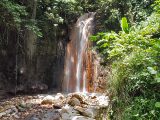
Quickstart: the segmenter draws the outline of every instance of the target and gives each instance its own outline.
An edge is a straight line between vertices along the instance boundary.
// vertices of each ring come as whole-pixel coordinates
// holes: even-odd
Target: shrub
[[[123,30],[118,33],[113,32],[105,33],[99,33],[95,36],[91,37],[92,41],[96,42],[96,47],[99,52],[104,59],[104,63],[107,65],[110,64],[112,69],[109,80],[110,88],[109,88],[112,98],[112,112],[113,110],[112,118],[120,120],[120,119],[127,120],[158,120],[160,117],[159,107],[160,95],[160,90],[159,92],[160,86],[160,58],[159,60],[160,54],[160,14],[155,12],[149,17],[145,20],[134,26],[132,26],[129,31],[128,28],[127,21],[123,19],[122,25]]]

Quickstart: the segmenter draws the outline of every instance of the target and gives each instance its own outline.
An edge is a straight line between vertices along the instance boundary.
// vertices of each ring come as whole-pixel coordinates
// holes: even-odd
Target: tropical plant
[[[159,67],[160,62],[159,58],[160,54],[160,14],[157,12],[153,12],[151,16],[147,17],[145,21],[142,21],[133,26],[129,30],[126,18],[122,18],[121,26],[123,31],[121,31],[118,33],[114,32],[100,33],[90,38],[96,43],[96,47],[99,52],[104,59],[105,65],[110,65],[112,70],[108,82],[110,87],[109,87],[112,98],[112,118],[115,119],[122,120],[120,119],[127,120],[158,120],[160,117],[159,107],[160,95],[159,89],[160,83],[159,79],[160,77],[160,65]],[[154,5],[155,7],[157,4],[157,0]]]

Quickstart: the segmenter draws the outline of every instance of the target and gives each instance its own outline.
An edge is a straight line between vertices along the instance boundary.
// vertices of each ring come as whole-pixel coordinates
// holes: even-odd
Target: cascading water
[[[72,32],[70,37],[71,41],[68,43],[67,48],[65,66],[65,72],[63,86],[63,90],[67,92],[87,92],[88,90],[88,77],[90,73],[90,71],[89,73],[90,68],[86,68],[89,66],[91,57],[88,57],[88,52],[87,48],[89,48],[89,40],[88,42],[89,37],[92,33],[93,29],[93,21],[95,13],[86,13],[86,14],[79,18],[73,31]]]

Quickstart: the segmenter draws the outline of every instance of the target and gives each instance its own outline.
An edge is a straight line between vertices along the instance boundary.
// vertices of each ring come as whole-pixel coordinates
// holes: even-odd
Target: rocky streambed
[[[107,116],[106,115],[106,110],[108,106],[109,100],[108,96],[104,94],[94,93],[76,93],[64,94],[58,93],[54,95],[51,95],[45,94],[30,96],[19,96],[8,99],[2,100],[0,103],[0,120],[100,120],[106,120]]]

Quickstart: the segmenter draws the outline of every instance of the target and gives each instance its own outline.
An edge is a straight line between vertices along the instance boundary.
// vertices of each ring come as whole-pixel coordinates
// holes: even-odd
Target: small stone
[[[7,114],[5,112],[1,112],[0,114],[0,118],[5,115]]]
[[[12,111],[12,109],[9,109],[5,111],[6,114],[10,114]]]
[[[14,106],[11,108],[14,113],[18,113],[18,109]]]
[[[19,119],[20,117],[16,114],[12,115],[15,117],[13,118]]]

